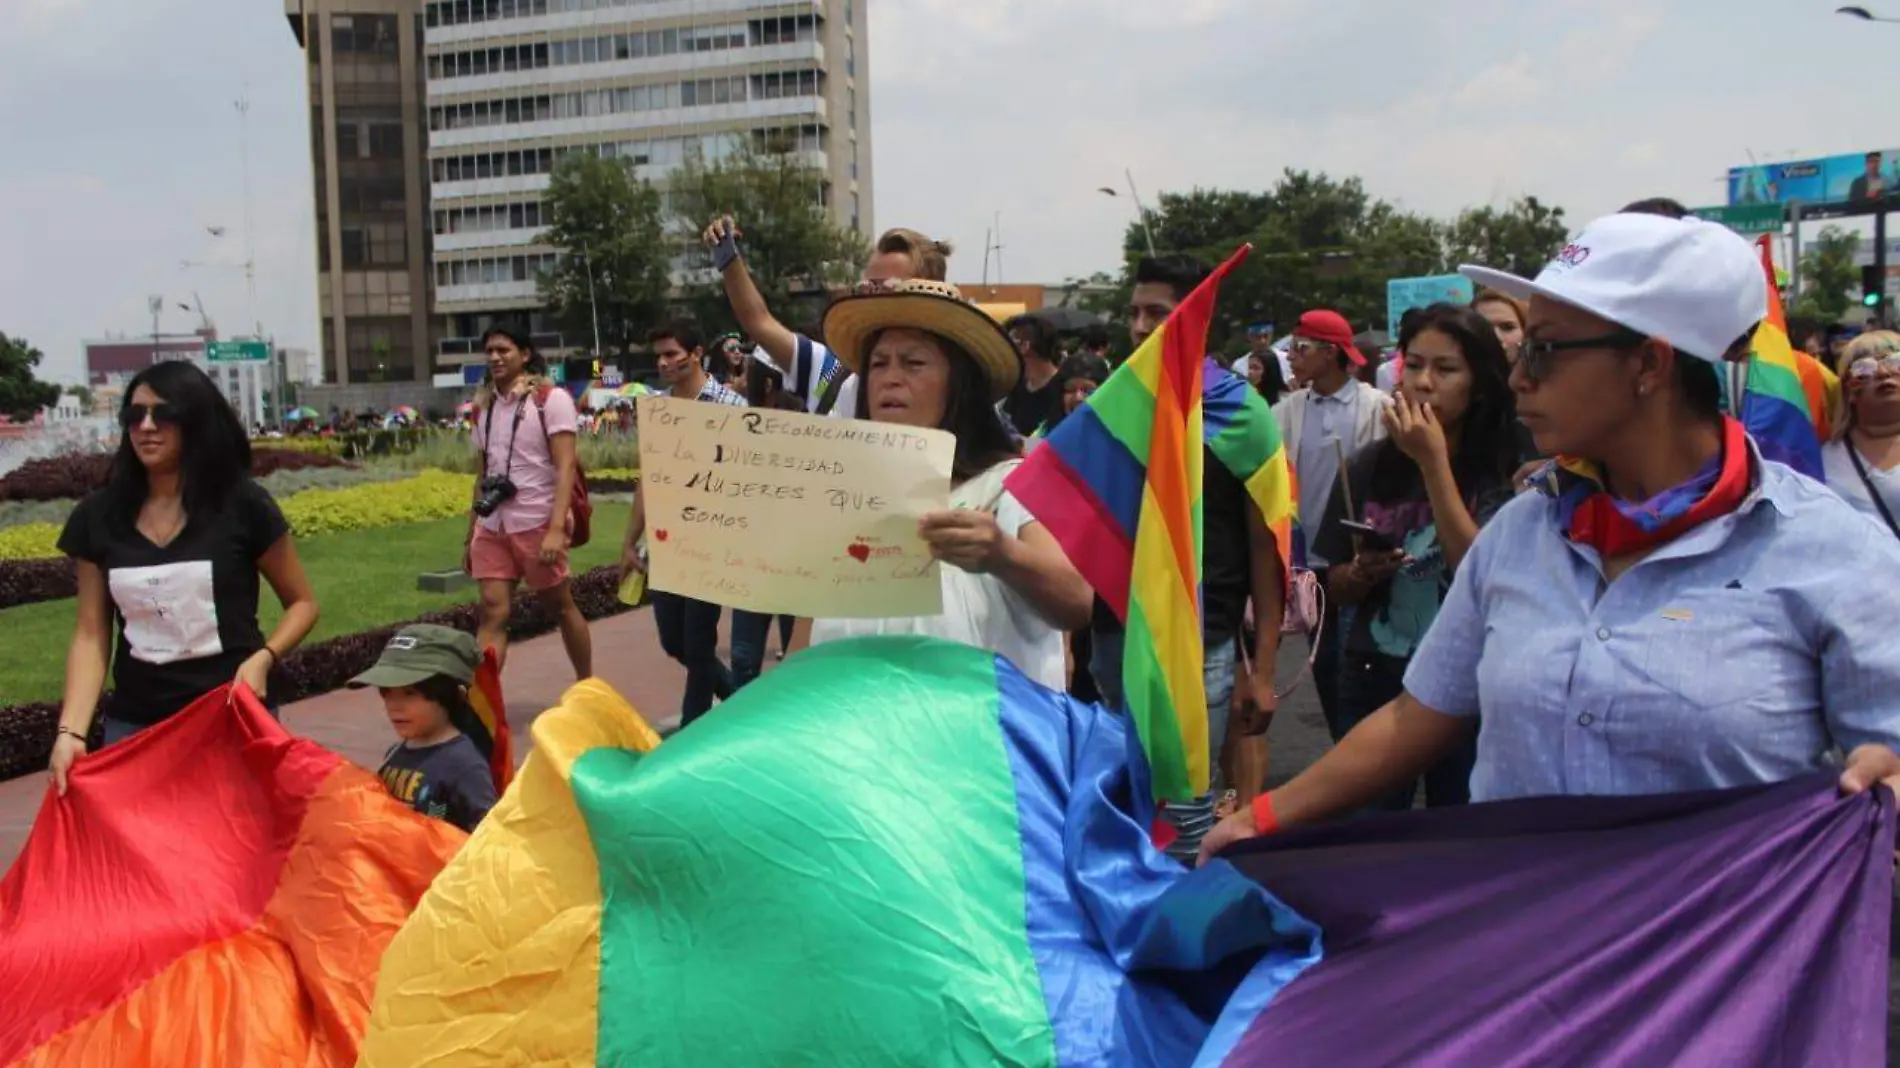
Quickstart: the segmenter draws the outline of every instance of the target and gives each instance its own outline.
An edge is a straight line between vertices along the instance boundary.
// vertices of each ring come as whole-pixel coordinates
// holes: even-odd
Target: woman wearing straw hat
[[[1468,738],[1483,717],[1469,789],[1474,802],[1552,795],[1627,795],[1699,791],[1779,782],[1828,768],[1832,753],[1844,753],[1843,793],[1900,784],[1900,632],[1900,586],[1868,577],[1900,574],[1900,545],[1819,484],[1763,456],[1740,423],[1722,413],[1718,365],[1749,344],[1766,306],[1765,282],[1752,246],[1727,228],[1698,220],[1619,212],[1586,226],[1533,281],[1474,266],[1462,269],[1472,280],[1529,301],[1528,339],[1511,371],[1518,413],[1541,449],[1560,457],[1486,525],[1465,554],[1439,612],[1411,658],[1400,695],[1360,723],[1313,767],[1222,823],[1202,844],[1204,857],[1239,839],[1354,811],[1411,780]]]
[[[861,419],[949,431],[956,437],[950,509],[926,514],[918,529],[942,567],[944,610],[939,616],[874,620],[817,619],[812,626],[812,643],[873,634],[925,634],[988,649],[1008,658],[1031,679],[1058,691],[1066,684],[1063,632],[1088,624],[1093,593],[1050,535],[1002,486],[1021,456],[995,409],[1021,378],[1021,359],[1002,328],[946,282],[913,280],[839,299],[826,313],[822,330],[837,357],[861,379],[854,416]]]

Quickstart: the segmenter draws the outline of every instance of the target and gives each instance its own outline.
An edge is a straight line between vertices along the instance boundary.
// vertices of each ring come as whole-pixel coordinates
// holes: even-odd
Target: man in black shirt
[[[1009,322],[1008,333],[1023,363],[1023,373],[1016,387],[1002,403],[1003,414],[1021,437],[1028,438],[1052,423],[1062,408],[1062,383],[1057,380],[1059,361],[1056,332],[1046,321],[1024,316]]]
[[[1196,802],[1168,805],[1163,814],[1179,833],[1167,852],[1192,865],[1202,839],[1215,823],[1214,803],[1221,791],[1220,756],[1228,735],[1230,705],[1238,703],[1249,721],[1247,735],[1262,747],[1265,723],[1277,707],[1274,679],[1284,605],[1284,569],[1274,537],[1238,478],[1204,445],[1202,590],[1205,685],[1209,716],[1211,791]],[[1130,311],[1131,340],[1137,349],[1210,272],[1208,267],[1185,257],[1147,258],[1138,263]],[[1091,672],[1109,707],[1122,708],[1123,629],[1098,597],[1091,629]],[[1237,663],[1242,620],[1251,597],[1257,626],[1250,673]],[[1238,782],[1232,785],[1249,799],[1263,782]]]

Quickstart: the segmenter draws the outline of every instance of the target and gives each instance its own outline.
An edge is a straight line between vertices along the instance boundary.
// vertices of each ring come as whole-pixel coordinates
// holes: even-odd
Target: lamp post
[[[1147,212],[1141,201],[1132,176],[1132,170],[1124,170],[1129,190],[1137,213],[1137,217],[1143,232],[1148,254],[1152,256],[1156,255],[1156,248]],[[1119,198],[1119,193],[1113,187],[1099,187],[1098,191],[1112,198]]]

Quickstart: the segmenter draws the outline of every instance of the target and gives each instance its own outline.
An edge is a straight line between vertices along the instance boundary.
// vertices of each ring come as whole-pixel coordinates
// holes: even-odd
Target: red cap
[[[1334,345],[1347,355],[1353,366],[1365,366],[1366,358],[1353,344],[1353,331],[1345,318],[1333,310],[1319,309],[1303,313],[1292,333],[1296,337],[1303,337]]]

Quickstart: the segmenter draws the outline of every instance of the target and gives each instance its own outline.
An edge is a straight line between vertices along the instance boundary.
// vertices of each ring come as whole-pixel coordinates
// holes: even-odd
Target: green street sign
[[[270,359],[269,346],[265,341],[244,340],[242,341],[211,341],[206,343],[206,357],[209,362],[217,363],[240,362],[266,362]]]
[[[1784,219],[1784,206],[1779,204],[1744,204],[1740,205],[1706,207],[1693,209],[1693,214],[1701,218],[1723,224],[1743,235],[1755,235],[1781,232]]]

